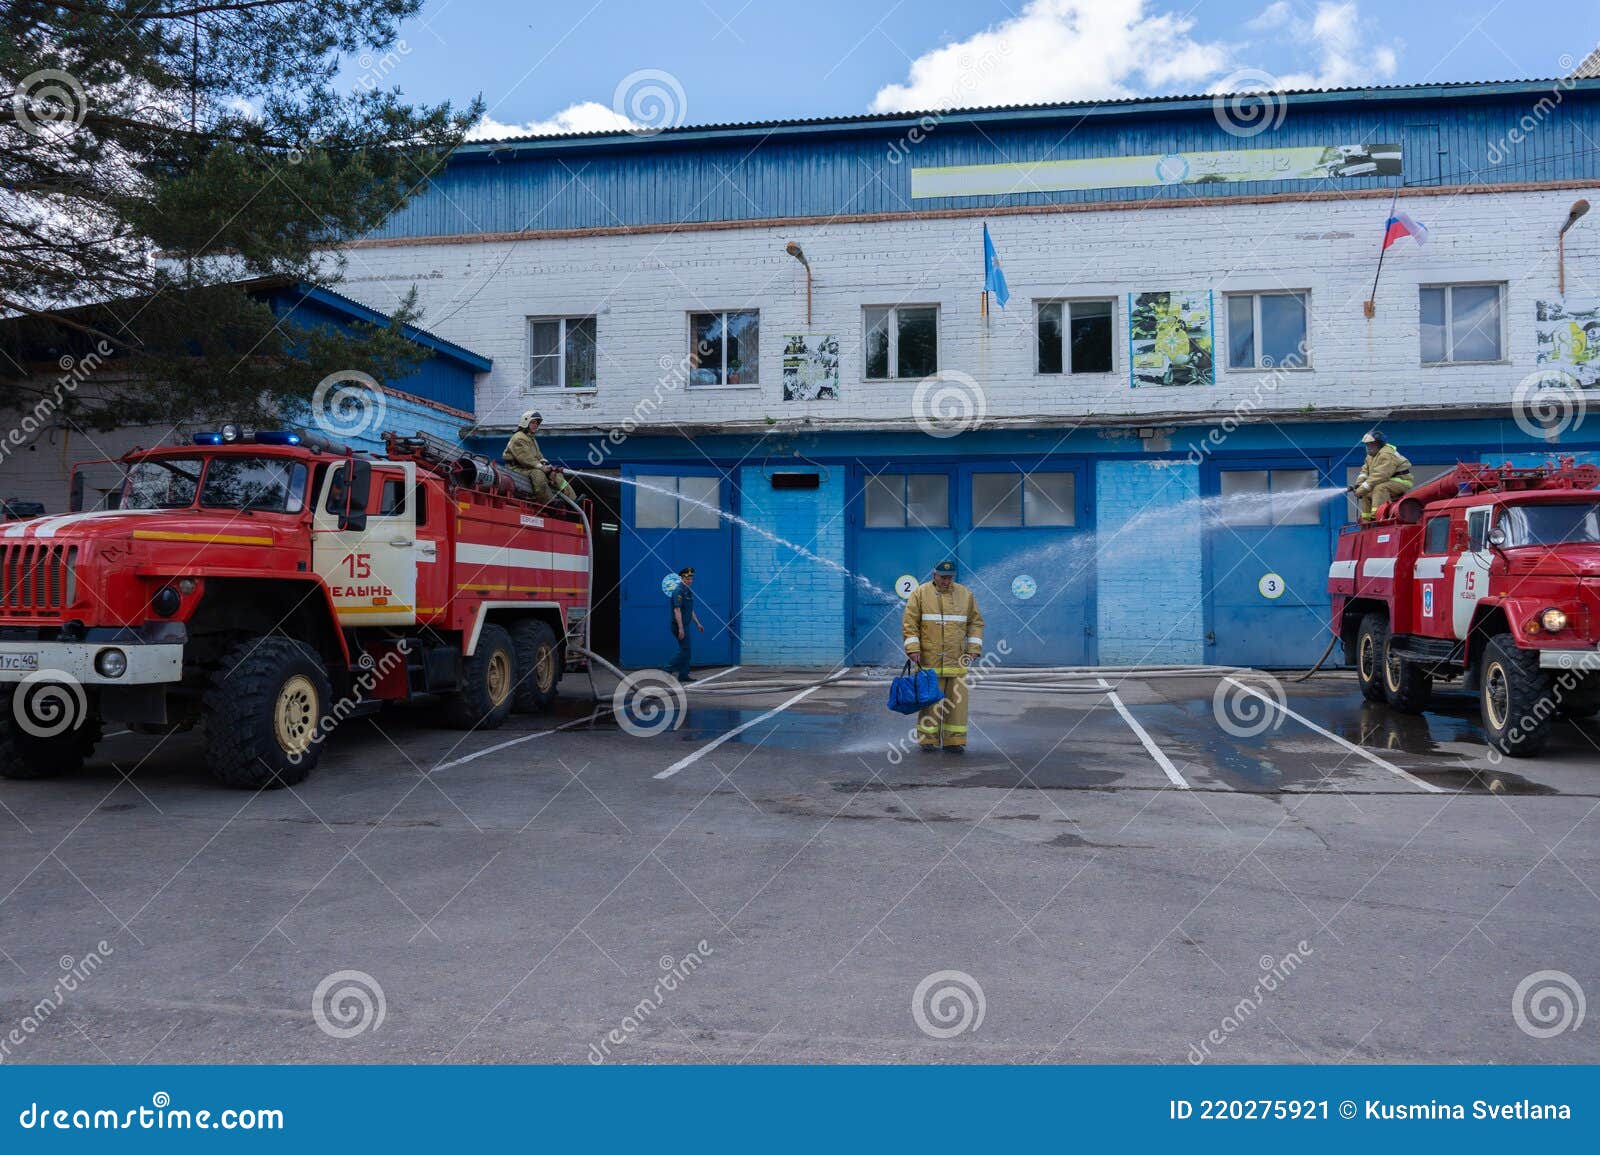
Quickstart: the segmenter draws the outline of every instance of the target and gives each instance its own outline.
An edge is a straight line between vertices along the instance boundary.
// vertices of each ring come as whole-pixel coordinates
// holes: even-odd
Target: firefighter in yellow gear
[[[937,563],[931,580],[916,587],[906,603],[902,625],[906,655],[917,667],[936,670],[944,699],[918,713],[917,730],[919,745],[925,751],[943,749],[956,754],[964,751],[968,736],[967,667],[982,653],[984,621],[971,590],[955,581],[956,564],[948,560]]]
[[[569,486],[557,467],[551,465],[540,450],[535,436],[542,423],[542,415],[536,411],[527,411],[520,417],[517,429],[510,439],[504,453],[504,461],[511,470],[527,477],[533,486],[535,501],[551,502],[556,491],[566,492]]]
[[[1364,435],[1362,440],[1366,451],[1365,462],[1355,484],[1349,488],[1357,497],[1361,521],[1373,521],[1375,508],[1395,499],[1413,487],[1411,463],[1392,446],[1386,442],[1382,433],[1375,430]]]

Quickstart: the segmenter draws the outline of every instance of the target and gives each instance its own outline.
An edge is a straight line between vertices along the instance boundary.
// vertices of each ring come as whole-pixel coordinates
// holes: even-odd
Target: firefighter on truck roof
[[[517,429],[509,440],[504,453],[504,460],[510,469],[527,477],[533,485],[535,499],[541,502],[550,502],[557,491],[566,492],[569,486],[559,469],[548,462],[539,447],[535,436],[542,423],[542,415],[537,411],[527,411],[520,416]]]
[[[943,749],[952,753],[964,753],[968,729],[966,669],[983,650],[983,618],[971,590],[955,581],[956,564],[947,559],[935,566],[932,580],[919,585],[908,598],[903,617],[904,647],[909,660],[920,667],[937,671],[943,699],[918,713],[917,729],[919,745],[924,753]]]
[[[1410,462],[1385,440],[1381,432],[1375,430],[1364,435],[1362,439],[1366,452],[1366,459],[1355,484],[1348,488],[1357,496],[1361,522],[1373,520],[1375,508],[1395,499],[1413,487],[1413,481]]]

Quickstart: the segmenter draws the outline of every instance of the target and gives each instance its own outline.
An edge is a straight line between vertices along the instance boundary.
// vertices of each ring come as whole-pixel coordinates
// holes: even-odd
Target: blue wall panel
[[[740,531],[741,659],[748,664],[816,666],[836,664],[845,658],[846,579],[842,573],[754,532]],[[788,471],[822,473],[818,489],[776,490],[771,487],[769,468],[745,467],[740,470],[743,517],[772,534],[842,566],[845,562],[845,473],[844,469]]]
[[[1199,494],[1199,468],[1180,459],[1101,461],[1097,466],[1098,552],[1098,650],[1100,663],[1114,665],[1204,662],[1204,603],[1201,522],[1187,502]]]

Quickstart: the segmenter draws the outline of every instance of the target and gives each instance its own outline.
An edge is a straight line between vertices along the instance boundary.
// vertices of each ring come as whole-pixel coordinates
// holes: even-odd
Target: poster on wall
[[[1279,148],[1254,148],[1095,158],[912,168],[911,193],[913,199],[943,197],[988,196],[1156,186],[1190,186],[1258,181],[1331,180],[1402,175],[1401,145],[1385,144],[1337,144]]]
[[[838,398],[839,376],[839,343],[836,334],[787,334],[785,340],[782,367],[784,401],[834,400]]]
[[[1600,386],[1600,304],[1592,304],[1586,308],[1574,308],[1564,301],[1542,301],[1536,301],[1536,363],[1573,375],[1584,389]]]
[[[1130,379],[1131,387],[1209,385],[1214,383],[1212,296],[1210,290],[1137,293],[1129,295],[1130,355]]]

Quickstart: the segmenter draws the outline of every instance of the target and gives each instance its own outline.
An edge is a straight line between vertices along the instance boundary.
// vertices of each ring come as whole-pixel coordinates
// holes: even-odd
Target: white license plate
[[[0,653],[0,671],[19,671],[28,672],[37,671],[39,667],[39,654],[31,652],[22,653]]]

